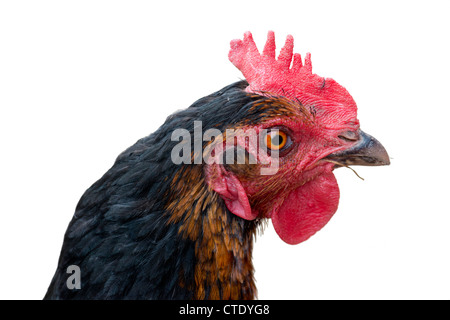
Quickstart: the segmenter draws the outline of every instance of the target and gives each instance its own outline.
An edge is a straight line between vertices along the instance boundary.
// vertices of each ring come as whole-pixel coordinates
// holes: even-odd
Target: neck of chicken
[[[180,286],[185,287],[189,290],[194,290],[194,299],[256,299],[256,289],[253,276],[254,271],[252,261],[253,237],[256,231],[258,222],[245,220],[235,216],[227,210],[221,198],[205,184],[201,166],[186,166],[175,174],[171,184],[173,190],[178,190],[169,197],[169,204],[167,211],[170,215],[168,223],[177,225],[179,234],[187,241],[194,241],[195,250],[194,283],[185,283],[184,277],[180,277]]]

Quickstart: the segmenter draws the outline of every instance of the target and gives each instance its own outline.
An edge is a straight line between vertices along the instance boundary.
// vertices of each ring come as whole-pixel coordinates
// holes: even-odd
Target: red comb
[[[260,54],[250,32],[245,32],[243,40],[232,40],[230,44],[231,48],[229,54],[230,61],[242,72],[249,84],[247,91],[252,92],[266,92],[272,94],[280,95],[299,100],[303,104],[319,104],[323,106],[340,105],[356,109],[356,104],[346,89],[341,86],[332,79],[320,77],[312,72],[311,56],[307,52],[304,65],[299,53],[293,54],[294,38],[290,35],[287,36],[286,41],[277,59],[275,53],[275,37],[273,31],[269,31],[266,43],[262,54]]]

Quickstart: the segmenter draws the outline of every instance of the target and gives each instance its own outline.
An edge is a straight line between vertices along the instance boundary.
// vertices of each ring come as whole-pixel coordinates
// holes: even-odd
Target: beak
[[[328,155],[326,158],[334,161],[345,166],[355,165],[370,166],[377,166],[388,165],[391,163],[387,152],[381,143],[373,137],[360,130],[359,133],[359,138],[354,145],[347,149],[339,152]]]

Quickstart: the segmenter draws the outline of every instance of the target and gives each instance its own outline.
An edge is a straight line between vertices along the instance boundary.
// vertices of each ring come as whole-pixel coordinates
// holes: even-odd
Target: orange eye
[[[274,130],[269,132],[266,137],[266,141],[265,141],[268,148],[272,150],[279,150],[283,148],[286,144],[288,140],[288,138],[287,134],[283,132],[278,130]]]

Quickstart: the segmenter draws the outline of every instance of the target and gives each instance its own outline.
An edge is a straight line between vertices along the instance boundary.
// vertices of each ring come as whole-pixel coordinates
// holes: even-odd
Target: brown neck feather
[[[193,165],[184,167],[176,173],[172,181],[172,192],[169,202],[168,211],[171,215],[168,222],[180,224],[178,231],[186,240],[189,239],[195,243],[195,282],[192,289],[196,299],[256,299],[256,289],[253,276],[254,271],[252,261],[253,238],[257,228],[257,222],[247,221],[233,215],[226,208],[221,198],[204,183],[202,167]],[[180,276],[180,285],[185,286],[184,280]]]

